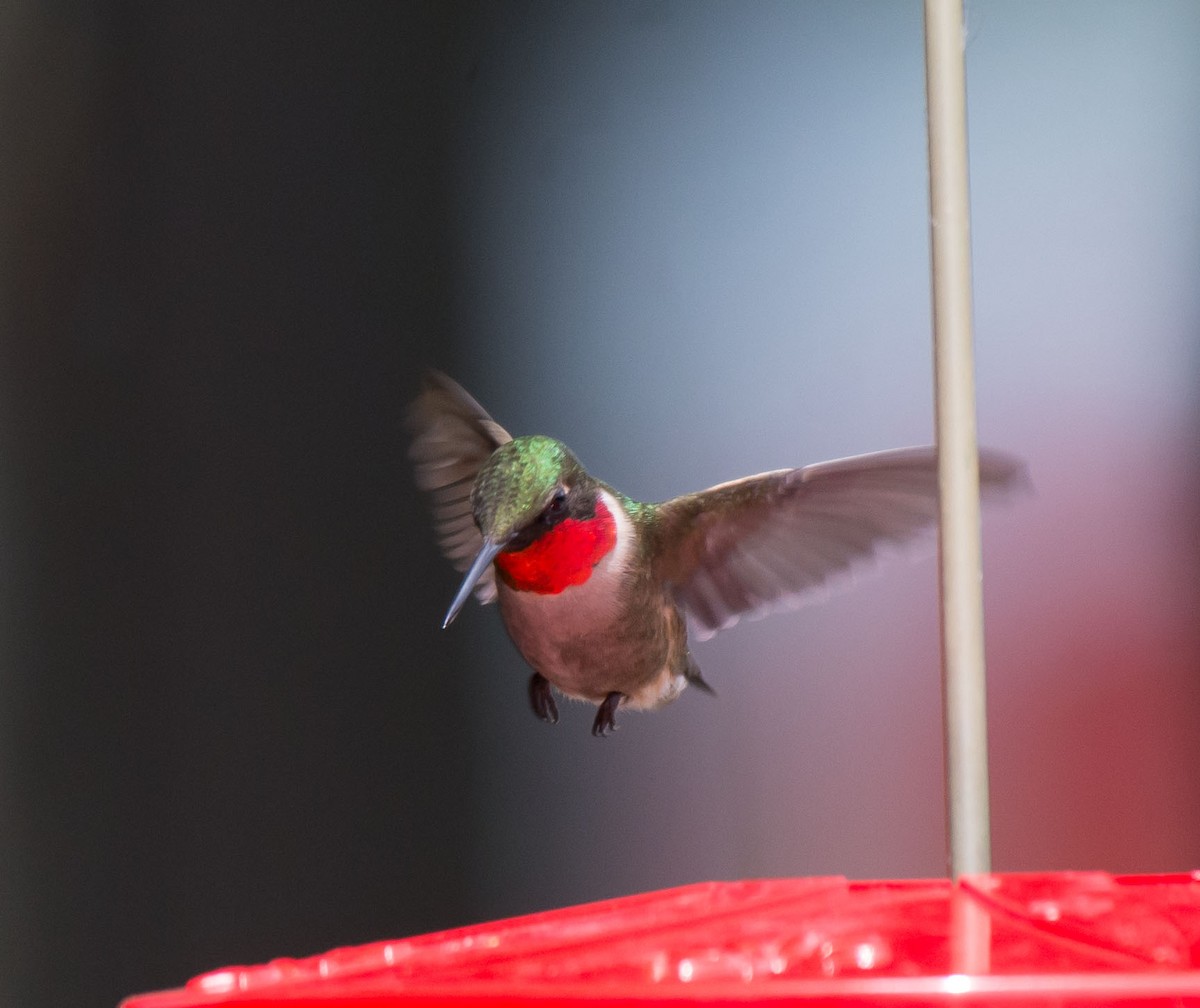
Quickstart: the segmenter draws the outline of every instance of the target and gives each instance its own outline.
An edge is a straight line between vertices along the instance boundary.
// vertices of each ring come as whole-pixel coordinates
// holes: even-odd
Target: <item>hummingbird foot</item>
[[[716,697],[716,692],[707,682],[703,677],[697,664],[689,653],[687,656],[687,664],[684,670],[684,677],[689,684],[697,688],[711,696]]]
[[[534,673],[529,681],[528,690],[531,706],[536,716],[541,720],[549,724],[555,724],[558,720],[558,710],[549,681],[539,673]]]
[[[614,718],[616,711],[621,702],[625,699],[625,695],[616,691],[608,693],[604,701],[600,704],[593,724],[592,731],[593,736],[599,737],[605,736],[618,729]]]

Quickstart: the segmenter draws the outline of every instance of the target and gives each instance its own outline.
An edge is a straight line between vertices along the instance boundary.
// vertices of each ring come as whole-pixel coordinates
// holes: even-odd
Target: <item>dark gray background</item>
[[[921,21],[919,3],[24,4],[0,13],[3,300],[0,400],[0,1002],[27,1005],[103,1004],[222,965],[292,955],[706,878],[791,874],[934,875],[944,872],[934,565],[900,563],[824,605],[737,629],[696,650],[719,700],[693,695],[596,743],[579,707],[549,730],[525,709],[524,672],[492,613],[470,606],[448,634],[437,629],[457,579],[439,557],[405,462],[404,406],[429,363],[455,374],[512,430],[560,435],[597,475],[652,500],[758,470],[931,438]],[[967,10],[981,434],[1029,459],[1038,495],[988,516],[986,529],[996,867],[1179,870],[1200,862],[1198,691],[1197,339],[1200,256],[1200,7],[1131,3],[972,3]]]

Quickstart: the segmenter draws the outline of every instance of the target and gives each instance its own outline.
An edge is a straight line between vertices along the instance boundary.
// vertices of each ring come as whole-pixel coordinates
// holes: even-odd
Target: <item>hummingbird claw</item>
[[[592,734],[596,737],[603,737],[618,729],[615,720],[615,713],[620,703],[625,698],[623,693],[614,691],[607,694],[605,699],[599,706],[592,728]]]
[[[541,720],[549,724],[555,724],[558,720],[558,712],[549,681],[540,674],[535,672],[529,682],[528,689],[531,706],[536,716]]]

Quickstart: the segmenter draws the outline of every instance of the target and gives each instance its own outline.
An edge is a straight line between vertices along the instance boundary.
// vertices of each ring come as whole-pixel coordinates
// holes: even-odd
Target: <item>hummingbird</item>
[[[881,546],[902,544],[935,525],[938,513],[937,452],[932,446],[895,449],[752,475],[658,503],[637,502],[590,474],[564,443],[544,435],[512,437],[456,381],[431,371],[410,409],[411,454],[418,486],[429,495],[441,551],[464,577],[442,624],[448,628],[472,593],[485,605],[496,600],[507,634],[533,671],[527,689],[535,716],[550,724],[559,720],[555,693],[597,705],[591,733],[601,737],[615,730],[617,709],[651,710],[675,700],[688,685],[713,694],[690,651],[688,621],[701,641],[739,621],[798,606],[813,589],[875,554]],[[1008,455],[983,449],[979,456],[980,491],[991,497],[1022,482],[1023,465]]]

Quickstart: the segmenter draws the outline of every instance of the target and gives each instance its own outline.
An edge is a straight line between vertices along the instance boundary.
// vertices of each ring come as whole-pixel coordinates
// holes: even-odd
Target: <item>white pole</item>
[[[939,452],[940,519],[939,535],[946,783],[950,865],[953,876],[990,871],[990,846],[981,570],[980,515],[974,381],[963,21],[961,0],[925,0],[926,60],[931,217],[931,245],[937,441]]]

